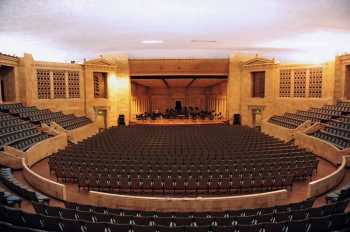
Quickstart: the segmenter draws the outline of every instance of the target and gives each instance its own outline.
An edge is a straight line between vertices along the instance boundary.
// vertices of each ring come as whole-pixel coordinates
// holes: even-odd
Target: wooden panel
[[[252,72],[252,97],[258,97],[263,98],[265,95],[265,71],[260,71],[262,72]]]
[[[349,100],[350,100],[350,65],[348,65],[346,66],[345,85],[346,85],[345,88],[345,98]]]
[[[154,75],[228,75],[229,61],[228,59],[160,59],[140,60],[137,59],[133,60],[129,60],[130,74],[131,76]]]

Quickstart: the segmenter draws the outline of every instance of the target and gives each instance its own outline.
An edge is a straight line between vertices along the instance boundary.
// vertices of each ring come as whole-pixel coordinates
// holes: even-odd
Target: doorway
[[[348,100],[350,100],[350,65],[348,65],[346,66],[345,75],[345,98]]]
[[[15,95],[16,97],[15,90],[15,85],[14,68],[9,66],[2,65],[1,67],[0,65],[0,97],[1,97],[0,101],[3,102],[8,102],[15,101]]]
[[[5,88],[4,84],[5,86],[4,80],[0,80],[0,82],[1,90],[0,88],[1,94],[1,102],[4,102],[5,100]]]
[[[102,110],[98,109],[96,113],[96,123],[99,129],[99,130],[103,130],[107,128],[107,112],[106,110]]]
[[[182,108],[182,102],[180,101],[176,101],[175,104],[175,109],[177,112],[177,113],[181,112]]]
[[[252,109],[252,127],[255,128],[259,129],[260,131],[262,123],[262,118],[261,109],[257,108],[256,109]]]

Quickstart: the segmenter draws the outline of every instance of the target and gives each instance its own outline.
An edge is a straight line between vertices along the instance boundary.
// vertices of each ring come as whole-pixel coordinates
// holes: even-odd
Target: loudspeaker
[[[241,115],[239,114],[234,114],[233,117],[233,125],[241,125]]]
[[[118,118],[118,126],[125,126],[125,116],[122,114],[120,114]]]

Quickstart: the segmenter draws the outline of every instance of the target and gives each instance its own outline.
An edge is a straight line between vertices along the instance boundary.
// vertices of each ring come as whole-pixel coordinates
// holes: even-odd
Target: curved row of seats
[[[50,199],[47,197],[38,192],[34,191],[33,189],[26,185],[20,182],[13,176],[10,168],[0,168],[0,179],[5,186],[20,196],[31,201],[41,202],[47,204],[48,204]]]
[[[282,231],[314,232],[331,231],[348,228],[350,221],[350,213],[343,213],[349,201],[342,201],[316,208],[312,208],[313,198],[304,202],[267,208],[235,210],[223,212],[181,213],[176,213],[137,211],[116,209],[101,207],[95,207],[65,202],[66,208],[52,207],[40,204],[33,203],[34,209],[41,217],[42,223],[34,223],[41,229],[49,229],[57,231],[104,231],[109,229],[112,231],[180,231],[203,231],[207,232],[212,231],[235,231],[239,232],[252,231],[270,231],[277,232]],[[19,221],[17,225],[27,220],[17,217]],[[21,217],[32,217],[34,216],[25,214]],[[37,216],[31,223],[40,220]]]
[[[13,115],[25,120],[28,120],[33,123],[37,124],[42,123],[46,123],[55,122],[62,126],[64,129],[71,130],[91,123],[91,120],[86,117],[77,117],[73,115],[66,115],[61,112],[53,112],[47,109],[40,110],[34,106],[30,107],[25,107],[20,103],[16,103],[14,104],[4,104],[0,105],[0,111]],[[0,125],[1,127],[1,122]]]
[[[18,118],[7,113],[0,112],[0,118],[3,118],[0,121],[0,150],[4,149],[5,145],[14,147],[20,150],[25,151],[36,143],[46,139],[50,136],[49,135],[38,130],[38,126],[31,123]]]
[[[17,205],[20,207],[21,205],[22,199],[16,195],[13,194],[9,192],[5,189],[0,186],[0,203],[5,204],[5,205],[13,207]]]
[[[110,192],[140,194],[166,194],[189,195],[255,192],[284,188],[291,188],[294,181],[311,178],[317,168],[318,162],[313,154],[246,127],[210,126],[194,127],[147,127],[113,128],[107,130],[76,145],[72,145],[49,158],[50,172],[55,174],[59,181],[70,181],[78,184],[79,188],[95,189]]]
[[[342,116],[342,117],[335,119],[332,120],[324,124],[324,129],[318,130],[310,135],[321,139],[333,144],[334,145],[338,148],[341,149],[345,149],[350,147],[350,116]]]
[[[330,193],[326,195],[326,201],[329,202],[335,202],[344,200],[350,198],[350,184],[348,184],[337,190],[333,191]]]
[[[335,105],[326,105],[320,108],[311,108],[305,112],[300,110],[295,113],[286,113],[281,116],[272,116],[269,120],[269,122],[277,125],[291,129],[295,129],[305,121],[309,120],[313,123],[318,122],[326,122],[350,113],[350,103],[344,102],[339,102]]]

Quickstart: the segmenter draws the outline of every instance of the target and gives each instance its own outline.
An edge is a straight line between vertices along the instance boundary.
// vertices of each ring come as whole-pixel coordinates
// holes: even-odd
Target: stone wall
[[[138,113],[148,110],[158,110],[162,111],[169,107],[174,106],[176,100],[182,100],[184,105],[191,105],[214,110],[219,112],[224,111],[224,115],[232,122],[233,114],[241,114],[242,125],[253,126],[253,111],[259,110],[259,120],[264,121],[273,115],[277,115],[298,110],[305,110],[311,107],[320,107],[326,104],[332,104],[339,99],[344,99],[345,83],[345,67],[350,64],[350,55],[337,56],[335,60],[319,65],[297,64],[281,64],[275,60],[240,54],[232,54],[229,60],[219,62],[220,70],[219,74],[228,75],[228,83],[205,89],[201,88],[194,88],[184,89],[178,88],[150,89],[142,87],[131,87],[129,61],[127,55],[107,55],[98,59],[86,61],[82,64],[69,64],[35,61],[30,54],[26,54],[21,58],[14,58],[10,61],[0,57],[0,63],[10,62],[15,69],[16,101],[20,101],[27,105],[35,105],[41,108],[48,108],[54,111],[61,111],[78,115],[86,115],[94,121],[99,110],[105,110],[107,127],[117,125],[118,114],[125,114],[126,123]],[[80,73],[80,98],[56,98],[51,95],[49,99],[38,99],[38,89],[37,72],[40,68],[51,71],[76,71]],[[251,92],[252,86],[251,73],[257,71],[265,71],[265,98],[253,98]],[[107,98],[95,98],[94,92],[93,72],[106,72],[108,81]],[[322,69],[322,97],[317,97],[308,96],[310,81],[310,71],[314,68]],[[306,97],[297,97],[293,95],[295,70],[306,69]],[[159,75],[162,69],[161,63],[167,61],[160,59],[156,65],[157,60],[150,61],[153,66],[151,71],[141,66],[149,61],[133,60],[136,74],[146,72]],[[291,96],[280,96],[280,70],[291,70]],[[197,60],[193,63],[186,60],[184,64],[192,73],[199,64],[199,73],[217,73],[216,68],[208,69],[204,62]],[[182,64],[180,59],[168,63],[172,74],[177,66],[169,63],[173,62]],[[179,74],[186,74],[187,68],[180,68]],[[53,92],[53,85],[49,89]]]
[[[129,209],[151,211],[174,212],[203,212],[224,211],[232,209],[256,208],[259,207],[271,207],[279,204],[288,198],[288,194],[287,190],[277,190],[277,191],[255,194],[235,196],[225,197],[190,197],[178,198],[166,197],[168,198],[160,197],[145,197],[122,195],[113,194],[91,191],[89,193],[89,204],[106,207],[111,207]],[[71,196],[68,193],[67,198],[68,202]]]
[[[338,185],[343,179],[346,172],[346,166],[350,159],[350,156],[343,156],[341,165],[339,166],[337,170],[329,175],[315,181],[310,182],[308,185],[308,197],[316,197],[321,195],[332,189]]]

